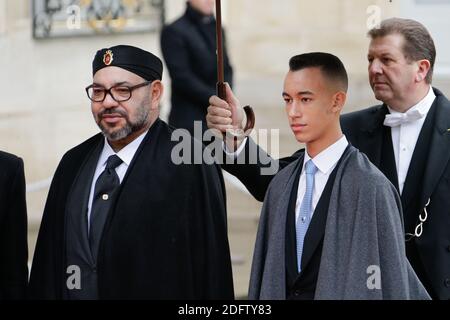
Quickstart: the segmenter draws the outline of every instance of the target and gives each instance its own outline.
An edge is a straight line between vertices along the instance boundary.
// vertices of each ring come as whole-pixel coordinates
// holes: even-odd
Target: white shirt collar
[[[430,84],[429,90],[426,96],[420,101],[406,112],[411,112],[414,110],[418,110],[419,112],[422,116],[426,116],[432,105],[436,97],[436,96]],[[397,114],[401,112],[399,112],[392,109],[388,105],[389,112],[392,114]]]
[[[322,173],[327,174],[333,168],[339,160],[345,151],[348,145],[348,142],[344,134],[340,139],[315,156],[312,160],[314,164]],[[306,148],[303,166],[304,167],[307,161],[308,161],[312,158],[308,154],[307,150]]]
[[[113,150],[108,141],[106,137],[105,138],[104,146],[100,157],[99,162],[102,166],[106,166],[106,162],[109,156],[116,154],[123,162],[128,168],[139,146],[143,140],[148,131],[147,130],[130,143],[123,148],[117,153]]]

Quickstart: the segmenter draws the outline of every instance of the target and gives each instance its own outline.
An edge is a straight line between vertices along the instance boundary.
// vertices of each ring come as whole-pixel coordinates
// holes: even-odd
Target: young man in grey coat
[[[366,157],[350,144],[342,133],[339,118],[345,102],[348,83],[347,73],[341,61],[332,54],[316,52],[295,56],[290,61],[290,69],[285,78],[283,97],[290,126],[297,140],[306,144],[306,148],[295,161],[276,174],[269,186],[263,205],[254,253],[249,292],[249,299],[429,299],[428,295],[406,258],[405,249],[401,202],[395,187],[388,180]],[[212,98],[213,105],[225,104],[216,98]],[[230,89],[228,95],[230,102],[235,99]]]

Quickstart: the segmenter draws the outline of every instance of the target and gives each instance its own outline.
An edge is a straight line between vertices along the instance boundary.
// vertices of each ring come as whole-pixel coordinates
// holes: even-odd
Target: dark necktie
[[[106,167],[97,180],[95,186],[92,207],[90,217],[90,222],[89,243],[94,260],[96,262],[99,245],[99,243],[103,229],[111,204],[113,198],[113,194],[120,184],[119,178],[115,170],[123,161],[116,155],[111,155],[107,160]]]

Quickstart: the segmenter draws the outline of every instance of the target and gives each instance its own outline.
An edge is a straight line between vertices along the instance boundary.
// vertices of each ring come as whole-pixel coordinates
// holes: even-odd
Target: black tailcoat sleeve
[[[272,158],[265,150],[261,148],[250,138],[248,138],[245,143],[246,143],[245,147],[236,159],[232,158],[224,153],[223,154],[223,160],[222,168],[239,179],[246,187],[255,199],[259,201],[264,201],[265,194],[271,181],[277,172],[285,167],[292,162],[298,159],[304,150],[300,149],[290,156],[281,158],[277,160]],[[266,168],[271,168],[271,169],[264,172]]]

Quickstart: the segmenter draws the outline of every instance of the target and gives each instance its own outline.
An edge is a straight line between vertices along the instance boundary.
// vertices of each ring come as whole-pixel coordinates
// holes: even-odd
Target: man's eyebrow
[[[114,86],[118,86],[128,84],[126,85],[130,85],[132,84],[126,81],[120,81],[122,82],[118,82],[114,83]]]
[[[297,92],[297,95],[313,95],[314,93],[310,91],[301,91]],[[289,96],[291,95],[285,92],[284,93],[283,91],[282,96]]]
[[[378,53],[378,56],[391,56],[392,54],[392,52],[388,51],[383,51],[380,53]],[[367,55],[368,57],[373,56],[376,54],[373,52],[369,52]]]
[[[307,91],[301,91],[297,92],[297,95],[313,95],[314,93],[310,91],[306,90]]]
[[[122,82],[117,82],[112,85],[114,86],[129,85],[130,85],[132,84],[126,81],[120,81]],[[104,85],[94,82],[93,84],[94,86],[98,86],[105,87]]]

